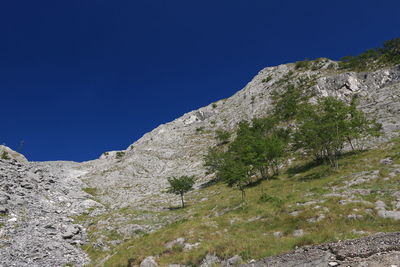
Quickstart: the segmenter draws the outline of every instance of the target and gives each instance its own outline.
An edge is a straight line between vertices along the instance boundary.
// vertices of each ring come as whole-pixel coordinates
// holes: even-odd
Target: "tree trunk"
[[[354,145],[353,144],[351,140],[352,139],[348,137],[348,141],[351,147],[352,151],[355,151]]]
[[[244,188],[240,188],[240,190],[242,194],[241,193],[242,197],[242,201],[245,201],[245,196],[246,196]]]
[[[186,207],[184,205],[184,203],[183,192],[182,194],[181,192],[181,196],[182,208]]]
[[[268,177],[267,178],[268,174],[268,169],[264,166],[260,166],[259,169],[261,175],[261,179],[267,179]]]

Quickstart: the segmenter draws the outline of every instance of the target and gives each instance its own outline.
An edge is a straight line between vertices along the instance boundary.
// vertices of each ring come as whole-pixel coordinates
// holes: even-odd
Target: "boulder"
[[[157,267],[159,266],[155,260],[153,256],[149,256],[147,257],[140,263],[140,267]]]
[[[74,225],[69,225],[65,227],[63,233],[62,232],[62,237],[65,239],[69,239],[73,237],[79,233],[80,232],[80,228]]]

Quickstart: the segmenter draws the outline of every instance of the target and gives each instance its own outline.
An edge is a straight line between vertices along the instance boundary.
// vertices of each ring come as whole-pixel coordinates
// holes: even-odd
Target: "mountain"
[[[356,93],[359,97],[359,108],[382,123],[385,134],[384,141],[395,135],[400,128],[399,95],[400,70],[398,66],[373,72],[343,72],[338,70],[338,63],[327,59],[320,59],[307,69],[297,69],[295,63],[266,68],[260,71],[247,86],[229,98],[221,100],[199,109],[185,114],[181,117],[171,122],[161,125],[131,145],[124,151],[104,153],[99,159],[84,164],[88,171],[82,178],[89,186],[97,189],[97,195],[102,202],[115,207],[122,207],[132,205],[145,209],[164,206],[171,201],[171,196],[159,193],[167,186],[167,178],[173,176],[194,175],[200,178],[199,183],[207,182],[211,177],[205,175],[203,158],[210,147],[216,144],[215,133],[217,129],[232,131],[240,121],[262,116],[267,114],[271,107],[271,92],[283,90],[289,83],[299,83],[306,80],[309,88],[316,92],[318,96],[333,96],[345,100],[350,100]]]
[[[179,262],[210,266],[222,254],[225,263],[241,249],[240,261],[248,262],[254,255],[260,258],[307,244],[311,241],[324,242],[343,237],[335,232],[323,239],[307,234],[307,228],[329,219],[330,225],[338,224],[334,215],[341,216],[338,201],[355,206],[343,208],[354,218],[367,218],[375,216],[385,231],[397,229],[392,221],[397,219],[396,182],[386,189],[391,179],[397,179],[400,171],[397,155],[398,144],[396,137],[400,128],[400,65],[381,66],[377,69],[358,72],[342,68],[338,62],[322,58],[312,61],[292,63],[263,69],[241,90],[232,96],[187,113],[171,122],[161,125],[138,140],[125,150],[104,152],[98,159],[82,163],[68,162],[28,162],[24,156],[4,146],[0,146],[0,266],[82,266],[90,261],[93,266],[125,266],[143,261],[141,266],[154,266],[159,259],[162,264]],[[283,92],[290,83],[314,91],[315,96],[311,101],[323,96],[332,96],[348,102],[354,95],[358,95],[358,107],[370,117],[374,117],[383,127],[384,136],[364,141],[370,152],[341,159],[344,168],[333,174],[322,166],[303,167],[305,158],[295,156],[289,160],[296,166],[288,169],[276,180],[263,182],[260,186],[249,189],[252,195],[247,206],[238,201],[237,195],[224,186],[208,184],[214,176],[206,174],[203,159],[211,147],[216,145],[215,132],[219,129],[233,132],[241,121],[267,115],[271,112],[273,92]],[[196,190],[190,194],[190,206],[184,210],[172,208],[179,204],[179,199],[165,192],[170,176],[193,175],[197,177]],[[282,237],[280,249],[270,247],[271,254],[267,253],[254,243],[263,236],[270,241]],[[231,251],[224,242],[232,239],[236,245],[238,231],[253,238],[240,237],[246,249],[233,246]],[[261,233],[257,232],[266,225],[274,225],[273,217],[281,223]],[[356,213],[362,208],[353,203],[361,203],[370,215]],[[353,237],[349,228],[343,238]],[[309,223],[301,229],[291,229],[304,223]],[[351,188],[360,184],[369,186],[366,188]],[[291,225],[284,231],[278,230],[285,225]],[[274,206],[276,202],[283,207],[278,209]],[[350,161],[357,165],[348,167]],[[256,251],[247,251],[248,246]],[[344,222],[350,217],[339,219]],[[325,202],[331,206],[322,207]]]

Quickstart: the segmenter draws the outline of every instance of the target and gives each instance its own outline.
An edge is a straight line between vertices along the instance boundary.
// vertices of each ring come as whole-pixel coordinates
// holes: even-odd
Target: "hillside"
[[[125,266],[128,261],[138,264],[148,256],[155,256],[158,263],[163,266],[174,263],[199,266],[206,255],[218,257],[217,262],[239,255],[244,262],[277,254],[306,245],[323,243],[360,237],[382,232],[393,232],[400,231],[398,220],[400,216],[399,205],[400,141],[396,139],[378,148],[357,154],[348,154],[339,161],[339,170],[333,170],[327,165],[314,165],[309,162],[298,160],[275,179],[265,181],[248,189],[246,202],[242,203],[240,193],[221,184],[212,185],[201,190],[193,192],[188,195],[189,204],[188,208],[160,212],[158,216],[173,215],[180,219],[174,223],[152,233],[114,247],[110,251],[102,252],[96,249],[96,257],[107,254],[112,255],[103,266]],[[124,217],[131,223],[139,224],[144,222],[137,219],[144,215],[137,216],[128,209],[124,209]],[[99,217],[89,228],[89,232],[96,232],[106,217]],[[107,236],[112,239],[124,239],[123,235]]]
[[[24,156],[4,146],[0,146],[0,266],[158,266],[186,266],[211,266],[216,265],[231,266],[240,264],[280,266],[291,259],[294,265],[314,251],[315,261],[312,266],[326,266],[329,261],[354,266],[363,266],[363,262],[374,261],[378,264],[397,264],[399,247],[396,241],[397,234],[378,234],[399,232],[400,204],[400,65],[392,63],[386,55],[378,52],[365,62],[356,57],[343,62],[338,62],[323,58],[286,64],[261,70],[245,87],[232,96],[186,114],[149,132],[124,150],[104,152],[98,159],[82,163],[68,162],[28,162]],[[322,97],[330,96],[348,103],[356,95],[359,109],[382,125],[382,136],[362,140],[364,149],[359,151],[346,150],[338,159],[338,168],[316,162],[302,151],[295,151],[288,155],[280,166],[280,174],[248,185],[244,202],[239,191],[214,180],[215,176],[206,172],[204,158],[210,148],[222,145],[215,139],[217,129],[234,133],[239,123],[271,114],[274,93],[284,92],[290,85],[314,92],[311,103]],[[194,175],[197,179],[195,189],[185,196],[188,206],[180,209],[180,198],[166,192],[169,176]],[[352,241],[309,247],[304,246],[370,236],[353,242],[367,247],[361,252],[351,248]],[[367,242],[388,244],[375,250]],[[340,251],[351,249],[357,251],[341,257]],[[299,250],[280,256],[275,256],[294,249]],[[292,123],[285,127],[297,128]],[[377,257],[382,251],[384,258]]]
[[[307,69],[296,69],[296,64],[288,64],[264,69],[243,89],[231,97],[211,104],[198,110],[192,111],[169,123],[161,125],[131,145],[125,151],[104,153],[100,159],[85,164],[89,172],[81,177],[90,187],[96,188],[97,196],[101,201],[114,207],[123,207],[133,204],[144,209],[153,209],[166,204],[172,199],[166,194],[159,198],[160,191],[167,186],[167,177],[186,174],[201,177],[200,182],[205,182],[210,178],[204,176],[203,157],[211,146],[216,144],[215,133],[216,129],[233,130],[241,120],[248,120],[254,117],[266,115],[271,106],[271,92],[282,90],[290,83],[297,83],[306,81],[306,85],[317,92],[321,96],[334,96],[348,101],[354,93],[360,96],[359,106],[361,110],[377,118],[383,125],[386,140],[395,135],[400,126],[398,101],[400,96],[400,67],[396,67],[365,73],[345,72],[337,70],[337,63],[326,59],[320,59]]]
[[[264,69],[243,89],[230,98],[213,103],[206,107],[188,113],[174,121],[160,126],[140,139],[124,151],[103,154],[99,160],[86,163],[92,169],[81,178],[95,189],[95,196],[100,202],[109,204],[114,213],[97,217],[89,230],[92,234],[92,243],[104,248],[96,249],[90,245],[85,247],[97,262],[110,266],[123,266],[128,262],[139,263],[148,256],[155,256],[162,266],[173,263],[199,265],[206,255],[216,255],[221,259],[227,259],[238,254],[246,261],[286,251],[302,245],[352,238],[378,232],[398,231],[396,224],[392,219],[375,218],[375,202],[381,198],[368,199],[372,191],[361,188],[349,190],[345,184],[369,183],[369,179],[384,181],[386,172],[395,173],[398,167],[379,164],[380,160],[387,158],[383,144],[398,135],[399,125],[400,70],[399,66],[362,73],[339,70],[338,63],[325,59],[310,62],[306,68],[294,63]],[[283,90],[289,83],[304,83],[320,96],[332,96],[348,101],[357,93],[359,97],[359,108],[382,124],[384,135],[378,139],[368,140],[366,145],[374,149],[363,154],[351,155],[341,160],[341,169],[333,173],[327,166],[308,166],[309,162],[293,155],[295,167],[290,168],[275,180],[265,182],[249,190],[247,203],[243,205],[237,192],[219,184],[203,188],[188,195],[191,206],[184,210],[168,210],[179,205],[179,198],[163,193],[167,185],[167,177],[189,174],[199,177],[199,186],[212,178],[205,174],[203,157],[211,146],[216,145],[215,134],[216,129],[234,130],[238,122],[267,114],[271,107],[271,92]],[[134,240],[130,241],[126,231],[117,230],[130,228]],[[356,164],[361,161],[373,161],[372,166]],[[125,240],[121,245],[113,246],[114,240]],[[386,190],[385,182],[373,186]],[[155,233],[139,238],[142,234],[149,231]],[[103,263],[104,255],[114,255]],[[396,214],[396,209],[391,208],[387,214]],[[293,235],[295,230],[302,230],[297,237]],[[117,229],[112,235],[106,228]],[[389,147],[395,146],[397,142],[385,144]],[[170,245],[174,240],[178,240],[176,247]],[[333,191],[328,189],[337,184]],[[89,218],[81,217],[84,222]],[[349,198],[351,205],[346,205]],[[166,227],[171,222],[176,222]]]

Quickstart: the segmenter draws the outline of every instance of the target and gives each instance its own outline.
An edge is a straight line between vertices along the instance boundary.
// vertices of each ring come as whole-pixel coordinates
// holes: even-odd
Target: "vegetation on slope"
[[[358,55],[354,56],[346,56],[342,58],[338,65],[339,71],[352,71],[359,72],[372,71],[388,67],[391,67],[400,64],[400,38],[395,38],[384,42],[383,47],[369,49]],[[315,71],[321,69],[324,65],[326,59],[322,58],[318,58],[314,60],[307,59],[295,62],[295,69],[300,71],[309,70]],[[336,69],[337,65],[333,62],[326,67],[328,69]]]
[[[246,187],[261,180],[271,178],[279,173],[279,169],[287,156],[294,152],[302,152],[309,157],[313,157],[316,162],[326,162],[335,167],[338,167],[338,159],[347,144],[355,151],[357,142],[366,137],[379,135],[381,126],[373,120],[367,118],[363,112],[357,109],[355,97],[349,104],[332,97],[324,97],[311,102],[312,93],[304,90],[302,86],[289,85],[283,92],[275,93],[273,97],[273,105],[271,115],[261,118],[254,118],[251,122],[245,121],[240,122],[233,141],[224,146],[220,143],[210,150],[205,159],[205,163],[208,173],[215,173],[216,179],[240,190],[244,200]],[[221,134],[217,133],[217,137],[219,140]]]
[[[188,206],[184,209],[174,209],[160,213],[160,216],[169,216],[178,220],[152,233],[144,234],[104,251],[88,246],[88,251],[94,260],[93,265],[100,262],[105,266],[131,266],[139,263],[148,256],[156,256],[158,262],[163,266],[174,263],[198,265],[207,254],[215,254],[223,260],[238,254],[246,261],[276,254],[287,251],[299,246],[351,238],[373,233],[400,230],[400,226],[393,220],[378,217],[374,202],[381,199],[391,208],[393,199],[393,192],[400,191],[400,177],[387,174],[390,167],[395,172],[400,169],[396,163],[400,163],[400,141],[396,140],[381,149],[361,152],[357,150],[336,156],[336,169],[329,164],[322,164],[311,157],[304,157],[304,150],[291,152],[290,156],[296,158],[295,162],[277,172],[276,168],[282,161],[291,142],[296,143],[294,132],[288,133],[281,123],[278,127],[272,117],[253,120],[251,123],[242,122],[234,138],[230,143],[231,135],[218,131],[217,136],[220,142],[211,154],[211,171],[221,171],[221,166],[235,168],[227,173],[227,185],[236,174],[239,178],[237,186],[246,191],[246,201],[231,189],[220,183],[213,184],[199,191],[188,193]],[[307,104],[308,97],[304,97],[304,101],[288,101],[287,94],[282,93],[286,98],[275,97],[275,104],[285,111],[286,120],[279,120],[289,126],[296,120],[301,121],[300,111],[305,107],[318,113],[325,114],[316,107],[332,107],[332,99],[328,98],[315,104]],[[332,135],[336,138],[342,138],[342,142],[347,141],[350,133],[368,133],[363,131],[351,132],[352,127],[361,119],[363,126],[370,126],[371,122],[354,110],[353,103],[347,104],[334,101],[333,106],[340,109],[332,109],[336,123],[338,113],[347,127],[342,125],[344,136]],[[392,167],[380,164],[380,159],[391,157],[395,161]],[[253,167],[252,174],[270,170],[257,178],[246,173]],[[232,153],[229,157],[234,162],[224,166],[227,155],[224,153]],[[183,239],[190,249],[181,243],[168,245],[178,239]],[[361,174],[365,179],[360,182],[356,182]],[[330,125],[333,121],[327,120],[322,122]],[[297,98],[305,94],[292,94]],[[292,113],[286,109],[296,107]],[[103,261],[105,255],[112,255]],[[240,167],[245,168],[245,172],[241,172]],[[115,239],[124,239],[120,235]],[[331,131],[323,128],[323,132]],[[266,151],[257,150],[261,147]]]
[[[400,190],[400,139],[395,139],[378,149],[367,151],[358,150],[356,144],[365,137],[379,135],[379,125],[356,109],[356,98],[349,104],[330,97],[309,103],[310,98],[314,97],[313,93],[305,90],[315,83],[315,79],[311,77],[295,84],[291,83],[292,70],[278,82],[287,89],[273,96],[275,109],[271,116],[241,123],[234,134],[219,130],[215,133],[219,144],[212,149],[206,160],[209,172],[217,174],[217,180],[240,189],[242,196],[220,183],[211,184],[200,190],[187,193],[188,205],[183,209],[172,208],[152,215],[155,220],[149,220],[144,223],[158,225],[149,233],[139,232],[134,239],[115,233],[101,232],[110,240],[121,241],[105,250],[95,246],[99,236],[92,234],[91,243],[84,247],[93,260],[92,266],[132,266],[139,263],[148,256],[154,256],[161,266],[174,263],[198,265],[207,254],[215,254],[223,260],[238,254],[246,261],[276,254],[301,246],[357,237],[378,232],[400,231],[400,226],[392,219],[379,217],[375,202],[383,201],[388,209],[394,210],[397,200],[393,195]],[[342,70],[364,71],[372,69],[375,65],[380,67],[399,64],[399,39],[385,42],[384,48],[374,50],[376,52],[345,59],[340,65]],[[317,69],[321,60],[296,63],[295,69]],[[115,212],[134,222],[138,212],[133,209]],[[108,220],[107,215],[103,215],[89,227],[89,232],[96,234],[98,222]],[[382,164],[381,159],[389,158],[390,165]],[[185,242],[171,245],[177,238]],[[351,152],[342,152],[347,145]],[[201,135],[203,129],[199,128],[196,132]],[[279,169],[285,161],[286,167]],[[242,200],[246,191],[246,201]]]
[[[340,68],[344,70],[359,71],[368,71],[375,70],[380,68],[393,66],[399,64],[400,64],[400,38],[397,38],[384,42],[383,47],[370,49],[356,56],[348,56],[344,57],[340,63]]]
[[[393,193],[400,190],[400,177],[398,173],[400,161],[400,140],[397,139],[375,150],[347,154],[339,159],[339,168],[334,169],[327,165],[318,165],[312,162],[299,160],[273,179],[260,181],[259,185],[247,187],[247,202],[242,202],[241,197],[230,188],[220,184],[216,184],[199,191],[188,194],[189,204],[186,209],[177,209],[169,212],[182,219],[155,232],[127,242],[114,248],[107,253],[114,255],[105,262],[103,266],[127,266],[128,262],[136,265],[147,256],[154,255],[162,266],[172,263],[198,265],[202,258],[209,253],[214,253],[221,258],[228,258],[237,254],[245,260],[256,259],[284,252],[303,245],[353,238],[378,232],[400,231],[400,226],[396,220],[378,217],[374,202],[380,200],[392,208],[394,199]],[[167,249],[166,244],[178,238],[184,238],[191,244],[200,243],[198,247],[184,252],[182,245]],[[367,179],[362,183],[354,183],[358,176],[367,177],[373,173],[379,173],[372,179]],[[380,160],[390,157],[394,160],[393,165],[383,165]],[[304,236],[295,236],[293,232],[300,229],[304,231]],[[363,195],[363,190],[369,192]]]

